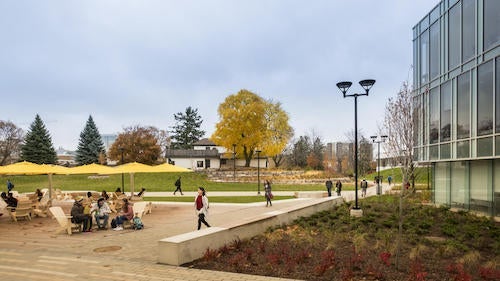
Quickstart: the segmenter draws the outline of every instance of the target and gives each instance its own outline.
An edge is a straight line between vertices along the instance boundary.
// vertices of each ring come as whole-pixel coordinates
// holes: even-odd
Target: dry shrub
[[[367,234],[365,233],[361,233],[363,234],[357,234],[352,238],[354,246],[358,251],[363,252],[367,251],[370,247],[372,242],[367,239]]]
[[[417,246],[413,247],[410,251],[409,258],[412,260],[420,259],[424,257],[426,254],[430,252],[428,247],[422,244],[418,244]]]
[[[467,267],[475,267],[479,263],[481,256],[480,252],[478,251],[472,251],[465,253],[465,254],[455,262],[460,263]]]

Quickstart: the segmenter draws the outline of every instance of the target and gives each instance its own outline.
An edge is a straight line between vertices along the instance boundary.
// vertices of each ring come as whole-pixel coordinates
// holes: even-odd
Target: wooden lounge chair
[[[8,210],[12,220],[16,222],[17,222],[19,218],[23,218],[27,220],[31,220],[31,214],[33,211],[32,206],[32,202],[28,200],[21,200],[19,201],[18,202],[17,207],[7,207]]]
[[[53,207],[50,207],[49,209],[53,216],[58,222],[60,226],[60,227],[57,231],[57,233],[62,232],[67,232],[68,235],[70,235],[75,231],[81,232],[82,230],[82,224],[80,224],[72,223],[71,220],[72,216],[65,214],[61,207],[57,206]]]
[[[48,193],[45,193],[41,200],[39,202],[37,201],[34,209],[33,210],[33,214],[40,217],[46,217],[48,213],[49,207],[51,206],[51,202]]]

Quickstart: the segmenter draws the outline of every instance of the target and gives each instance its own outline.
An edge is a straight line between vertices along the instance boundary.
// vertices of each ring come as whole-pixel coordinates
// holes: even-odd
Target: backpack
[[[144,227],[144,226],[141,219],[137,216],[133,218],[133,229],[138,230],[143,229]]]

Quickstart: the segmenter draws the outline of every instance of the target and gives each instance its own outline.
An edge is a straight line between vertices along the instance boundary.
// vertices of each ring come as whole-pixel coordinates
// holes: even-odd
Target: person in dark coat
[[[71,221],[74,223],[80,224],[80,222],[83,226],[83,232],[91,232],[92,224],[92,217],[88,214],[84,214],[84,207],[82,203],[84,199],[84,198],[80,196],[78,197],[77,197],[72,207],[71,212],[71,217],[72,215]]]

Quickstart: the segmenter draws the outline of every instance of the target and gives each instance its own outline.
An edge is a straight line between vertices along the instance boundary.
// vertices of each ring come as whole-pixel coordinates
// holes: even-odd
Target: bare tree
[[[0,165],[9,164],[18,158],[21,150],[21,145],[23,141],[24,135],[23,130],[10,121],[4,121],[0,120]]]
[[[413,160],[413,152],[415,144],[414,129],[417,116],[415,105],[413,101],[412,88],[406,80],[395,98],[389,98],[385,109],[384,126],[385,132],[380,133],[388,136],[386,143],[386,152],[389,158],[398,159],[401,169],[403,179],[401,189],[399,200],[399,206],[398,235],[396,243],[396,266],[399,267],[399,260],[402,235],[402,228],[404,219],[403,214],[403,199],[409,194],[411,194],[408,186],[411,180],[412,184],[411,191],[414,191],[415,167]]]

